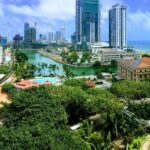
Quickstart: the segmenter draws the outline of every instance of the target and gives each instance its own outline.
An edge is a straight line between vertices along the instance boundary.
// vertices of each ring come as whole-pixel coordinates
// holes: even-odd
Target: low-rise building
[[[110,64],[112,60],[114,60],[118,62],[119,60],[124,59],[139,59],[141,58],[141,54],[137,52],[134,51],[132,52],[123,51],[119,50],[106,49],[104,50],[99,51],[95,54],[93,54],[93,60],[92,60],[93,62],[98,61],[102,62],[101,63],[101,64],[106,65]]]
[[[118,76],[123,79],[128,80],[138,81],[146,79],[149,79],[150,77],[150,58],[145,58],[147,57],[140,59],[132,59],[120,60],[118,63]]]
[[[98,54],[99,51],[105,51],[105,50],[107,48],[107,49],[110,49],[108,48],[109,47],[109,44],[105,42],[95,43],[94,44],[90,44],[89,47],[90,50],[93,54]],[[107,47],[105,48],[105,47]]]

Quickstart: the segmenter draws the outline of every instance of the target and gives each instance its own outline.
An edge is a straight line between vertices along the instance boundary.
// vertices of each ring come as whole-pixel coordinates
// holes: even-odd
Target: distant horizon
[[[47,36],[49,32],[54,32],[60,29],[63,25],[66,29],[66,39],[70,39],[71,34],[75,31],[75,0],[30,0],[26,1],[22,0],[0,0],[0,35],[7,36],[12,39],[13,36],[18,33],[23,36],[24,24],[26,21],[32,24],[37,23],[37,39],[41,33]],[[150,1],[146,0],[139,0],[135,6],[135,2],[128,0],[101,0],[102,9],[101,13],[102,19],[101,24],[101,33],[102,41],[108,41],[108,11],[114,4],[121,3],[127,5],[128,9],[127,20],[127,35],[128,41],[149,41],[150,37],[150,11],[149,7],[150,5]]]

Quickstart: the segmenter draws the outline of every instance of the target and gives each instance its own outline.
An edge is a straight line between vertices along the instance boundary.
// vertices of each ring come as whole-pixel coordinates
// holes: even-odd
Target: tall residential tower
[[[79,42],[86,42],[91,43],[100,42],[100,24],[101,20],[100,13],[100,0],[76,0],[76,41]]]
[[[126,29],[126,16],[127,8],[126,6],[121,4],[117,4],[116,6],[115,4],[109,12],[109,43],[110,47],[122,49],[126,48],[127,46]]]

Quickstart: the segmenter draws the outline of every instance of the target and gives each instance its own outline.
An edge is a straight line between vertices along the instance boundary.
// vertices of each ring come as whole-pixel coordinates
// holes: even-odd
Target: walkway
[[[10,104],[11,102],[9,99],[7,94],[1,92],[1,88],[0,87],[0,108],[4,107],[3,106],[1,103],[5,103]]]
[[[140,150],[149,150],[150,142],[150,135],[148,135],[146,141],[142,147],[142,149]]]

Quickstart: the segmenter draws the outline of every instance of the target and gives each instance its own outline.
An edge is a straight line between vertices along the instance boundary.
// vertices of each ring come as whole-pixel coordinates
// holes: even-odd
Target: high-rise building
[[[72,44],[75,44],[76,42],[76,33],[74,32],[71,36],[71,40]]]
[[[37,41],[36,40],[36,29],[33,27],[29,27],[31,28],[28,28],[26,32],[27,32],[27,44],[28,46],[32,46],[33,42]]]
[[[110,47],[122,49],[126,48],[127,46],[126,29],[126,13],[127,8],[126,6],[121,4],[116,4],[118,5],[114,5],[110,11],[109,9],[109,43]]]
[[[48,36],[49,40],[49,43],[54,43],[55,41],[55,36],[53,32],[49,32]]]
[[[55,39],[56,37],[55,41],[56,39],[56,43],[60,44],[61,42],[61,32],[60,31],[56,31]]]
[[[25,44],[27,47],[31,47],[32,45],[36,40],[36,28],[32,27],[30,27],[28,23],[25,23],[24,30],[24,40]]]
[[[0,37],[0,45],[5,46],[3,47],[7,46],[7,37],[1,36]]]
[[[101,19],[100,14],[100,0],[76,0],[76,34],[77,42],[86,42],[91,43],[100,42],[100,25]]]
[[[29,23],[25,23],[24,26],[24,41],[26,41],[27,37],[26,30],[30,27]]]
[[[66,39],[65,38],[65,28],[63,27],[60,28],[61,36],[61,42],[64,43]]]

